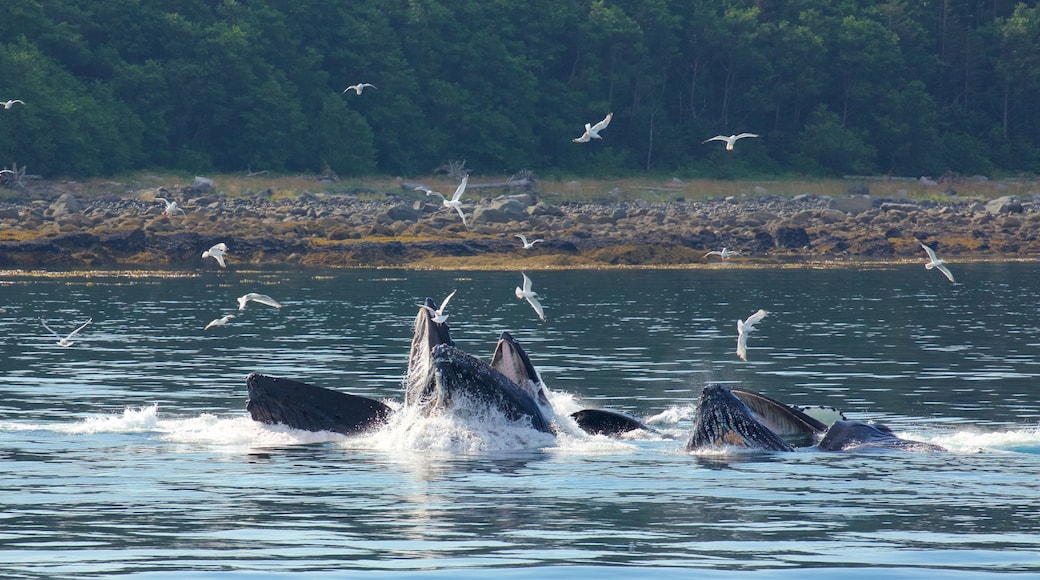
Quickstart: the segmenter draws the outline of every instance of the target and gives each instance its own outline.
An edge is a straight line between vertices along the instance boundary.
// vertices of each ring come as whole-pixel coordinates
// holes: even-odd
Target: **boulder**
[[[497,198],[486,206],[480,206],[475,209],[473,213],[473,221],[484,223],[507,223],[511,221],[521,221],[527,218],[527,206],[520,201],[512,197],[506,197],[504,198]]]
[[[1023,213],[1023,207],[1021,202],[1014,196],[1005,196],[991,200],[985,204],[985,209],[988,213],[1000,215],[1000,214]]]
[[[777,247],[797,249],[805,247],[810,245],[810,238],[805,228],[799,227],[789,227],[784,226],[777,228],[773,237]]]
[[[52,203],[44,213],[45,217],[58,218],[81,211],[81,206],[76,198],[69,193],[65,193]]]
[[[854,195],[842,198],[834,198],[830,200],[828,205],[830,209],[834,209],[853,215],[869,211],[874,206],[874,201],[872,197],[868,195]]]
[[[191,189],[198,193],[206,193],[215,191],[215,185],[213,180],[209,178],[198,176],[196,176],[192,184]]]

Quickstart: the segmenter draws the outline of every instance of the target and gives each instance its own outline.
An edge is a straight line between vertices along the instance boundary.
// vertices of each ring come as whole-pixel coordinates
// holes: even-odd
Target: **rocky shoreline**
[[[978,199],[917,200],[856,194],[731,196],[699,201],[639,201],[569,202],[536,191],[536,187],[474,192],[464,208],[469,225],[465,227],[455,212],[406,186],[398,191],[283,194],[270,190],[236,196],[218,193],[209,180],[196,179],[195,183],[175,188],[146,188],[113,193],[82,193],[74,184],[38,183],[0,199],[0,269],[190,269],[219,267],[201,258],[201,252],[217,242],[228,244],[228,267],[283,265],[344,267],[461,268],[521,268],[694,267],[712,263],[704,253],[724,247],[742,254],[736,262],[751,264],[803,264],[924,259],[918,242],[926,242],[948,259],[1031,259],[1040,255],[1040,203],[1034,195]],[[157,198],[173,199],[186,211],[167,216]],[[546,240],[525,251],[515,233]]]

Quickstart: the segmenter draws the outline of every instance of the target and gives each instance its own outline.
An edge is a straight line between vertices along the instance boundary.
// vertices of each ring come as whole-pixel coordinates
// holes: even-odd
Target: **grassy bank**
[[[642,201],[652,202],[695,201],[724,197],[795,196],[805,194],[837,197],[862,192],[878,197],[922,201],[988,200],[1006,195],[1029,196],[1040,190],[1040,180],[1023,178],[981,180],[968,178],[933,184],[911,178],[859,177],[820,179],[794,178],[735,180],[715,180],[675,177],[639,177],[600,179],[589,177],[541,179],[536,177],[533,189],[549,203],[567,202]],[[401,183],[422,183],[438,191],[450,193],[458,186],[458,180],[442,175],[411,176],[403,177],[379,176],[350,177],[324,180],[319,176],[265,174],[251,176],[236,174],[205,174],[216,183],[217,191],[230,197],[247,197],[258,192],[267,192],[274,198],[297,196],[305,192],[352,195],[383,198],[386,193],[413,194]],[[63,179],[54,181],[78,193],[90,195],[131,193],[138,190],[159,188],[176,189],[192,183],[195,175],[179,173],[140,172],[117,177],[79,181]],[[471,184],[506,182],[511,176],[499,175],[476,175],[471,177]],[[469,197],[495,196],[498,190],[488,190],[483,192],[470,191]],[[0,189],[0,198],[18,196],[18,191]]]

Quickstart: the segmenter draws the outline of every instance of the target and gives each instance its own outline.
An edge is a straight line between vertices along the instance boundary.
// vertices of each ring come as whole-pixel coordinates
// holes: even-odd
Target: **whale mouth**
[[[529,357],[516,339],[509,332],[502,332],[492,357],[491,366],[504,375],[544,406],[551,407],[542,381]]]
[[[428,379],[433,368],[432,352],[436,346],[443,345],[454,346],[447,322],[437,323],[432,320],[428,308],[436,308],[436,305],[431,298],[425,298],[425,306],[420,307],[415,320],[407,373],[405,379],[405,406],[418,405],[425,397],[428,384]]]
[[[686,445],[688,451],[729,446],[772,451],[794,451],[793,447],[761,422],[751,408],[726,387],[716,384],[708,384],[703,388],[699,397],[693,431]]]

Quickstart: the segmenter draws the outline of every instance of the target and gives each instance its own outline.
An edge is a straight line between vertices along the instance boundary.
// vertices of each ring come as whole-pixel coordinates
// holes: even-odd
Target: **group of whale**
[[[490,363],[459,349],[451,338],[447,322],[437,320],[435,303],[428,297],[419,309],[414,326],[407,372],[404,379],[404,407],[429,415],[448,411],[461,399],[475,400],[497,409],[507,420],[528,423],[533,430],[553,434],[561,423],[546,393],[546,388],[525,350],[507,331],[501,334]],[[735,448],[769,451],[793,451],[804,446],[826,451],[834,451],[877,447],[921,451],[942,451],[939,446],[900,438],[884,425],[848,420],[834,410],[826,417],[813,410],[785,404],[753,390],[707,383],[699,395],[692,431],[684,446],[690,452],[708,449]],[[255,421],[310,431],[328,431],[351,435],[379,428],[396,411],[382,401],[289,379],[253,373],[246,378],[248,393],[246,408]],[[592,435],[618,436],[638,429],[657,434],[656,429],[625,413],[603,409],[583,409],[568,415],[581,430]]]

